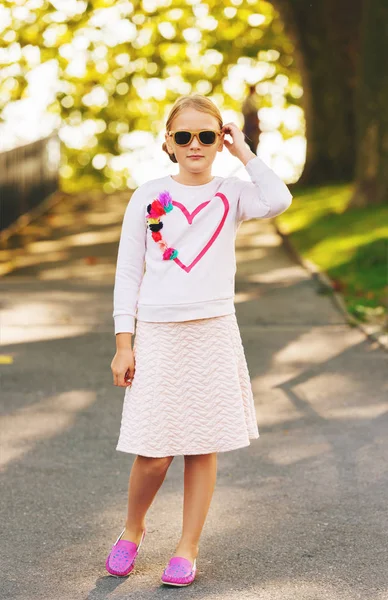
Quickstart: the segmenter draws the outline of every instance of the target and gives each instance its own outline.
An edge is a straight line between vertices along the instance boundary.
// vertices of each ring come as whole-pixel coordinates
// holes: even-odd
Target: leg
[[[126,530],[121,539],[129,540],[139,544],[145,523],[144,522],[147,511],[151,505],[157,492],[162,484],[166,475],[168,469],[174,457],[170,456],[161,458],[154,458],[137,455],[132,467],[129,479],[128,490],[128,508],[126,524]]]
[[[217,452],[199,455],[185,455],[184,492],[183,525],[182,535],[174,556],[181,556],[193,562],[198,553],[198,548],[199,540],[206,518],[209,509],[215,486],[217,473]]]

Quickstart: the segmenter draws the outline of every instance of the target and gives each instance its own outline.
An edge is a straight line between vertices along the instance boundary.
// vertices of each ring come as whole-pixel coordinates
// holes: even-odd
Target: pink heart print
[[[229,211],[229,202],[225,195],[218,191],[212,199],[202,203],[196,207],[194,211],[190,213],[184,205],[179,202],[173,200],[172,204],[181,210],[190,225],[191,225],[196,215],[208,205],[217,196],[222,200],[224,207],[224,212],[218,225],[215,231],[208,241],[189,265],[185,265],[178,257],[174,258],[175,263],[185,271],[189,273],[198,261],[203,257],[213,244],[219,235],[222,229]]]

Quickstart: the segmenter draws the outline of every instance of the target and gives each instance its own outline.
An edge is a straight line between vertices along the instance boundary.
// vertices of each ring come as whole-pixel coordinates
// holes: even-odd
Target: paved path
[[[183,592],[163,587],[158,580],[179,536],[181,522],[183,457],[174,459],[166,479],[148,514],[148,534],[134,573],[122,581],[107,576],[103,566],[107,552],[121,530],[126,508],[127,479],[133,456],[115,452],[124,390],[113,387],[110,364],[115,348],[111,313],[114,268],[122,215],[127,200],[123,197],[96,197],[87,201],[64,202],[28,230],[9,253],[2,252],[4,277],[1,282],[1,362],[1,375],[1,565],[0,597],[4,600],[77,600],[170,598],[174,595],[213,600],[355,600],[384,600],[388,596],[387,552],[387,355],[346,324],[327,296],[319,295],[305,272],[288,258],[269,221],[244,222],[237,240],[238,274],[236,285],[236,308],[254,389],[261,437],[247,448],[219,455],[218,483],[201,540],[197,581]]]

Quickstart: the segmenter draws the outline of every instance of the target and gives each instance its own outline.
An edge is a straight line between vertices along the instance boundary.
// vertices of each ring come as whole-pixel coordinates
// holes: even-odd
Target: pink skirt
[[[123,405],[120,432],[116,450],[151,457],[161,457],[190,454],[202,454],[228,451],[250,445],[250,439],[258,438],[259,434],[249,373],[241,337],[235,313],[222,316],[181,322],[147,322],[137,320],[136,333],[134,340],[135,373],[131,387],[126,387]]]

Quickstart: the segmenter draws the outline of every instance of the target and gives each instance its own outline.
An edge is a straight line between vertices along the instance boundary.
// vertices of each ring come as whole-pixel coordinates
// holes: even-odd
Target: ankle
[[[144,529],[135,527],[136,528],[125,526],[125,530],[121,538],[122,540],[126,540],[134,542],[137,544],[139,544],[142,538],[142,536]]]
[[[191,555],[192,557],[196,557],[197,556],[199,551],[199,547],[198,544],[195,544],[181,540],[177,546],[176,550],[176,554],[178,552],[184,552]]]
[[[145,529],[145,525],[144,521],[140,523],[133,522],[127,519],[126,523],[125,521],[125,526],[126,530],[130,530],[136,532],[141,532]]]

